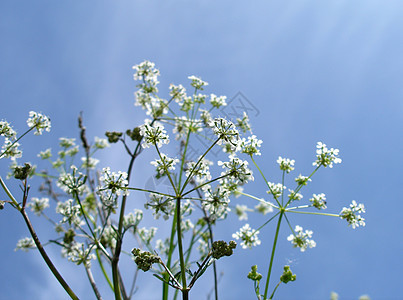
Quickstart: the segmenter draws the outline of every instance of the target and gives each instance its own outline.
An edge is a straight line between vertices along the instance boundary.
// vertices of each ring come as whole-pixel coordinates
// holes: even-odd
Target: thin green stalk
[[[282,211],[281,210],[277,226],[275,236],[273,244],[272,250],[269,267],[266,282],[264,295],[264,299],[267,299],[268,290],[269,286],[270,278],[273,264],[276,247],[279,233],[281,223],[284,212]]]
[[[24,133],[17,139],[8,147],[1,153],[0,154],[0,158],[11,148],[12,148],[14,144],[15,144],[20,140],[27,134],[35,128],[37,127],[35,126],[33,126]]]
[[[70,297],[74,300],[78,300],[79,299],[55,267],[42,246],[36,233],[29,219],[29,218],[24,209],[21,209],[20,211],[28,228],[33,239],[41,255],[45,262],[46,263],[53,274],[65,290]]]
[[[114,290],[113,285],[107,273],[102,262],[100,254],[98,249],[96,249],[96,252],[97,260],[101,269],[102,273],[104,276],[106,280],[112,291]]]
[[[16,200],[12,194],[9,190],[7,186],[4,182],[1,176],[0,177],[0,183],[3,189],[6,193],[9,198],[12,202],[13,205],[20,211],[21,211],[21,208],[19,204]]]
[[[181,196],[185,188],[189,182],[193,175],[194,170],[198,167],[199,164],[207,154],[218,142],[221,138],[220,136],[205,152],[199,159],[192,169],[187,178],[185,182],[180,190],[180,194]]]
[[[176,203],[177,218],[177,222],[176,223],[177,227],[176,231],[177,231],[178,244],[180,263],[182,281],[182,285],[183,289],[182,290],[183,296],[185,296],[184,292],[187,290],[186,277],[186,267],[184,259],[183,248],[182,241],[181,220],[181,212],[180,210],[181,200],[178,196]]]
[[[287,212],[303,214],[320,215],[325,216],[340,217],[340,215],[338,214],[323,213],[311,212],[300,211],[290,210],[286,209],[285,212]]]
[[[190,135],[190,130],[188,127],[188,131],[186,139],[185,146],[182,157],[181,161],[181,165],[179,174],[179,178],[178,187],[182,186],[181,185],[182,176],[183,172],[184,163],[186,158],[186,154],[189,141]],[[189,124],[192,125],[192,124],[193,123]]]
[[[175,210],[174,216],[173,218],[171,230],[170,241],[168,256],[166,267],[169,269],[171,267],[171,263],[174,246],[174,238],[176,230],[175,223],[176,225],[177,217],[177,210]],[[164,283],[163,284],[163,300],[167,300],[168,298],[168,292],[169,288],[168,284]],[[169,279],[169,274],[166,274],[164,278],[167,282]]]
[[[250,157],[252,161],[258,170],[264,180],[270,191],[273,196],[273,197],[276,201],[278,205],[279,206],[281,207],[282,206],[276,197],[274,197],[274,194],[268,182],[263,173],[253,158],[253,157],[251,154]]]

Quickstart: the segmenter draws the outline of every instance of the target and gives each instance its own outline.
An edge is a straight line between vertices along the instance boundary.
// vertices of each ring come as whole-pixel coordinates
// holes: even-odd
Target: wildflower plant
[[[10,158],[14,179],[21,181],[22,191],[21,202],[16,198],[0,176],[0,183],[9,199],[0,203],[3,210],[7,204],[20,212],[31,234],[17,243],[17,249],[25,250],[37,248],[50,270],[72,299],[79,299],[49,257],[31,222],[26,207],[30,208],[33,214],[46,219],[54,226],[56,237],[48,242],[60,246],[63,257],[85,269],[89,282],[97,299],[103,299],[93,276],[94,260],[116,300],[132,298],[136,285],[137,270],[133,280],[132,288],[128,289],[119,265],[120,257],[127,256],[132,259],[133,268],[152,273],[162,284],[161,298],[166,300],[171,292],[175,300],[180,292],[183,299],[189,299],[192,288],[209,267],[213,269],[215,299],[218,299],[217,261],[233,255],[238,241],[244,250],[261,245],[260,234],[267,230],[266,225],[277,220],[266,276],[258,273],[256,264],[246,276],[254,282],[254,292],[258,299],[272,299],[279,286],[296,280],[296,275],[286,266],[276,286],[270,290],[271,275],[281,224],[286,223],[290,230],[287,240],[295,247],[303,251],[316,246],[312,232],[292,223],[290,215],[295,213],[336,217],[343,219],[353,228],[366,225],[361,214],[365,212],[364,205],[354,202],[339,213],[324,213],[326,196],[322,193],[304,198],[301,190],[311,182],[314,174],[321,168],[330,168],[341,162],[338,149],[329,148],[322,142],[317,143],[313,170],[309,176],[299,175],[286,185],[286,177],[295,170],[295,160],[279,157],[277,161],[283,179],[277,183],[269,181],[260,167],[257,157],[261,157],[261,140],[253,135],[247,114],[233,121],[220,117],[214,117],[214,111],[227,105],[226,97],[203,93],[209,83],[191,75],[188,89],[183,85],[169,85],[169,100],[159,97],[159,71],[152,62],[146,61],[133,67],[138,89],[135,93],[135,105],[144,109],[147,117],[144,122],[121,131],[107,131],[104,138],[88,139],[81,115],[78,122],[79,138],[60,138],[58,151],[45,149],[37,155],[45,163],[49,163],[50,170],[40,172],[28,163],[19,166],[16,161],[22,157],[19,141],[32,130],[37,136],[51,129],[50,118],[40,113],[30,112],[27,122],[29,129],[19,137],[8,121],[0,121],[0,135],[4,138],[0,159]],[[143,188],[131,179],[136,161],[145,150],[156,156],[149,165],[156,178],[163,178],[170,186],[170,192],[155,188]],[[234,240],[214,240],[214,230],[231,213],[237,215],[240,221],[247,221],[250,214],[259,214],[266,220],[260,225],[245,224],[231,235]],[[108,167],[97,169],[99,161],[95,156],[98,151],[106,151],[113,144],[120,145],[128,160],[127,170],[121,171]],[[145,213],[166,221],[170,229],[168,236],[157,239],[158,227],[146,227],[142,224]],[[267,189],[264,195],[247,194],[247,186],[257,175]],[[146,193],[148,198],[131,212],[127,212],[128,200],[140,193]],[[44,181],[39,190],[43,195],[34,195],[28,184],[31,176],[41,177]],[[203,139],[208,146],[200,147],[201,153],[191,156],[191,147],[198,139]],[[177,152],[173,154],[169,142],[177,143]],[[242,204],[237,199],[241,196],[249,202]],[[123,248],[123,240],[128,240],[129,249]],[[57,217],[49,213],[49,209],[55,209]],[[170,129],[175,137],[171,140]],[[309,199],[305,205],[303,199]]]

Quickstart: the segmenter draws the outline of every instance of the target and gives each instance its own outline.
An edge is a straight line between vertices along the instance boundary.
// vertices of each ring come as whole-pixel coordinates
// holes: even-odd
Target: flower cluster
[[[79,204],[75,205],[73,199],[70,199],[65,202],[59,202],[56,207],[56,212],[62,215],[64,217],[63,218],[60,223],[67,223],[70,225],[78,226],[78,227],[84,224],[84,223],[81,218],[81,212]]]
[[[28,205],[35,214],[39,216],[42,214],[43,210],[49,207],[49,199],[44,197],[42,198],[33,197],[32,196],[30,204],[29,202]]]
[[[11,140],[15,140],[16,138],[17,133],[16,132],[8,122],[4,120],[0,121],[0,136],[4,136],[6,138]]]
[[[91,248],[85,248],[84,243],[73,242],[67,245],[64,245],[61,252],[63,257],[67,257],[68,260],[75,263],[75,264],[79,265],[83,263],[85,266],[90,267],[91,263],[91,260],[97,259],[96,258],[95,254],[91,253]]]
[[[134,260],[138,267],[140,269],[145,272],[151,269],[152,265],[152,264],[160,262],[160,258],[156,255],[151,253],[152,252],[143,251],[135,247],[132,251],[133,257],[134,255]]]
[[[198,90],[203,90],[205,85],[206,87],[208,84],[208,83],[200,79],[200,78],[193,75],[191,76],[190,76],[187,78],[191,80],[191,86]]]
[[[278,199],[282,194],[284,189],[285,191],[286,187],[280,183],[275,184],[271,182],[268,182],[269,189],[270,190],[266,192],[269,194],[272,194],[275,199]]]
[[[214,134],[219,138],[218,144],[221,145],[224,141],[234,146],[236,146],[239,135],[238,131],[236,130],[235,125],[231,122],[223,118],[216,118],[209,123],[209,125],[213,130]]]
[[[218,97],[214,94],[211,94],[211,97],[210,102],[213,107],[220,108],[221,106],[225,106],[227,105],[226,100],[227,97],[226,96],[222,96]]]
[[[308,247],[311,248],[315,247],[316,245],[315,241],[311,239],[313,232],[308,230],[305,230],[305,232],[303,232],[303,228],[297,225],[295,228],[295,234],[291,234],[287,239],[289,241],[293,244],[294,247],[296,247],[300,248],[301,252],[304,252]]]
[[[29,237],[25,237],[27,238],[20,239],[17,243],[15,250],[15,251],[20,250],[22,250],[26,252],[30,249],[32,249],[36,248],[35,242],[34,242],[33,238]]]
[[[212,256],[213,258],[218,259],[224,256],[231,256],[233,253],[233,249],[235,249],[237,244],[236,243],[235,241],[231,241],[228,243],[227,243],[224,241],[214,241],[212,245],[212,251],[211,249]]]
[[[161,195],[156,194],[151,192],[149,200],[145,203],[144,207],[147,209],[153,209],[153,214],[155,219],[158,219],[161,215],[161,213],[163,213],[163,217],[164,219],[168,219],[171,214],[172,214],[174,210],[174,206],[173,199],[167,198]]]
[[[27,120],[27,125],[31,128],[35,128],[36,130],[35,135],[41,135],[45,129],[48,133],[49,132],[51,127],[50,119],[46,116],[42,114],[32,111],[29,112],[29,117]]]
[[[140,127],[140,133],[143,137],[142,146],[143,148],[147,148],[151,145],[156,145],[160,147],[164,144],[168,144],[169,142],[169,137],[166,133],[166,131],[161,123],[157,122],[151,123],[146,122],[148,123],[146,123]]]
[[[241,245],[243,249],[250,248],[252,248],[252,246],[256,246],[261,244],[261,242],[258,238],[259,231],[257,230],[252,230],[252,229],[249,224],[245,224],[240,230],[232,235],[232,237],[238,240],[242,240]]]
[[[317,148],[316,153],[317,160],[313,163],[313,166],[321,166],[328,167],[332,168],[334,163],[335,164],[341,163],[342,160],[338,157],[339,151],[339,149],[330,148],[329,150],[326,146],[327,145],[320,142],[318,142],[316,148]]]
[[[175,170],[175,166],[179,161],[179,159],[167,157],[165,154],[161,153],[161,159],[156,159],[155,161],[151,161],[150,164],[156,167],[157,175],[156,177],[159,178],[163,176],[168,174],[169,171]]]
[[[289,160],[291,159],[282,158],[280,155],[277,161],[277,162],[279,165],[281,170],[286,171],[284,172],[288,173],[293,170],[294,170],[294,166],[295,160]]]
[[[127,177],[127,173],[119,171],[117,172],[111,172],[109,167],[102,169],[103,174],[100,178],[101,184],[98,188],[98,192],[101,196],[101,198],[105,206],[109,207],[113,206],[115,201],[116,197],[122,194],[125,195],[129,195],[129,191],[127,187],[128,183]]]
[[[365,219],[358,214],[363,213],[365,213],[365,208],[363,204],[357,204],[355,200],[353,200],[349,207],[349,208],[344,207],[340,213],[340,218],[344,219],[351,225],[353,229],[360,226],[365,226]]]
[[[262,143],[262,140],[256,139],[258,138],[254,135],[251,136],[250,136],[246,139],[244,138],[240,139],[237,146],[239,148],[236,150],[240,150],[243,153],[245,153],[252,156],[253,155],[261,155],[260,150],[257,148],[260,148]]]
[[[320,210],[321,209],[325,209],[327,208],[326,203],[326,198],[324,193],[320,193],[322,194],[313,194],[313,196],[310,200],[311,203],[312,201],[312,206]]]
[[[225,169],[228,171],[220,173],[222,176],[227,175],[232,179],[236,181],[236,183],[241,184],[247,183],[248,181],[252,181],[254,180],[253,173],[249,168],[248,166],[248,162],[246,160],[242,160],[237,157],[234,155],[230,155],[229,157],[230,161],[226,162],[218,161],[218,166],[223,166],[221,167]]]

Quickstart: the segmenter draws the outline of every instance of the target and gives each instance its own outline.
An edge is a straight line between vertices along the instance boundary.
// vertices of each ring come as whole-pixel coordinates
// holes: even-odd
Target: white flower
[[[246,112],[243,112],[243,116],[241,120],[241,118],[237,118],[236,121],[237,121],[236,126],[242,130],[242,132],[246,133],[247,131],[251,131],[251,127],[249,123],[249,118]]]
[[[167,198],[161,195],[160,195],[152,193],[150,195],[150,199],[143,206],[147,209],[152,209],[153,211],[154,218],[158,220],[161,215],[161,213],[163,213],[163,217],[166,221],[174,212],[175,206],[173,200],[174,199]]]
[[[220,146],[223,142],[226,142],[236,146],[239,135],[238,131],[236,130],[235,125],[231,122],[223,118],[216,118],[210,122],[208,126],[212,128],[215,135],[221,139],[217,142]]]
[[[210,126],[210,124],[214,124],[213,119],[209,111],[208,110],[200,109],[200,117],[205,126]]]
[[[143,212],[139,209],[135,209],[134,212],[134,214],[130,212],[130,213],[124,216],[123,223],[123,227],[126,229],[130,228],[128,227],[136,226],[139,224],[143,217]]]
[[[226,162],[218,161],[218,166],[222,166],[223,168],[228,170],[226,172],[222,172],[221,175],[223,176],[227,174],[231,178],[237,181],[237,183],[242,184],[249,182],[247,181],[252,181],[254,180],[253,173],[248,167],[248,162],[240,159],[234,155],[230,155],[229,157],[230,161]]]
[[[111,172],[109,167],[102,169],[103,174],[100,178],[100,180],[103,185],[104,186],[99,187],[99,191],[108,191],[112,194],[114,194],[118,196],[122,194],[125,195],[129,195],[129,191],[127,188],[128,182],[127,177],[127,173],[125,172],[118,171],[117,173],[115,172]]]
[[[316,155],[317,159],[316,160],[313,164],[313,166],[318,166],[318,167],[322,165],[325,167],[329,166],[331,168],[333,167],[333,163],[336,164],[341,163],[342,160],[338,157],[339,151],[339,149],[334,149],[332,148],[328,149],[325,144],[321,143],[323,142],[318,142],[316,148],[317,146]]]
[[[177,86],[173,84],[170,84],[169,89],[170,89],[170,93],[169,94],[176,102],[180,102],[182,98],[184,98],[186,95],[186,89],[180,84]]]
[[[307,183],[312,181],[309,177],[303,176],[300,174],[296,179],[295,177],[295,182],[299,185],[307,185]]]
[[[211,94],[210,97],[211,97],[210,102],[213,107],[220,108],[221,106],[225,106],[227,105],[226,100],[227,97],[226,96],[222,96],[218,97],[214,94]]]
[[[312,206],[320,210],[321,209],[325,209],[327,208],[326,203],[326,198],[324,193],[320,193],[322,194],[313,194],[313,196],[310,200],[311,203],[312,201]]]
[[[166,154],[161,153],[161,159],[156,159],[155,161],[151,161],[150,164],[156,167],[156,170],[158,174],[158,177],[160,177],[164,175],[167,175],[169,170],[175,170],[175,166],[178,162],[179,164],[179,159],[174,158],[170,158],[165,155]]]
[[[34,238],[28,237],[21,239],[17,242],[16,246],[15,251],[20,250],[22,250],[26,252],[30,249],[32,249],[36,248],[36,246],[33,239]]]
[[[39,152],[38,157],[40,157],[42,159],[47,159],[51,157],[52,156],[51,151],[51,149],[49,148],[44,151],[40,151],[40,154]]]
[[[158,122],[154,122],[152,126],[150,123],[146,122],[145,124],[140,126],[140,134],[144,137],[142,142],[142,146],[143,148],[147,148],[151,145],[156,145],[160,148],[163,144],[168,144],[169,142],[169,136],[167,135],[163,125]]]
[[[228,190],[221,186],[219,186],[214,190],[208,189],[205,193],[205,199],[202,203],[203,208],[207,210],[210,214],[213,219],[224,218],[230,210],[228,206],[229,202],[230,202],[229,198],[229,194]]]
[[[237,204],[235,210],[236,216],[237,214],[239,221],[246,220],[248,219],[247,211],[249,210],[247,206],[245,205],[241,205]]]
[[[145,227],[138,229],[138,234],[143,241],[147,244],[149,244],[150,243],[152,239],[155,235],[157,231],[157,228],[155,227],[150,227],[150,229],[146,229]]]
[[[134,80],[143,80],[149,83],[154,83],[154,84],[158,83],[157,79],[160,74],[159,70],[155,68],[155,63],[145,60],[145,61],[137,65],[133,66],[134,71],[135,69]]]
[[[187,163],[187,167],[185,173],[187,177],[192,176],[195,180],[198,185],[199,185],[208,181],[212,179],[209,169],[210,166],[214,163],[204,158],[198,163],[197,168],[196,166],[196,162],[191,161]],[[199,157],[197,161],[201,158]]]
[[[190,79],[192,81],[190,85],[199,90],[203,90],[203,87],[208,85],[208,83],[193,75],[191,76],[189,76],[188,79]]]
[[[291,159],[282,158],[280,155],[277,161],[280,167],[280,170],[286,171],[288,173],[294,169],[295,160],[289,160]]]
[[[96,258],[95,254],[89,252],[94,248],[90,247],[91,248],[85,248],[83,243],[72,242],[72,243],[68,245],[64,245],[64,246],[61,251],[63,257],[67,257],[68,260],[75,263],[75,264],[79,265],[83,263],[87,266],[91,266],[91,260],[96,259]]]
[[[207,95],[203,94],[202,94],[198,93],[200,94],[194,95],[194,102],[197,103],[202,103],[204,104],[207,97]]]
[[[255,206],[255,210],[258,212],[264,214],[262,215],[266,215],[268,213],[273,212],[273,206],[269,204],[271,204],[271,203],[261,201],[263,202],[259,202],[259,204]]]
[[[258,138],[254,135],[251,136],[247,138],[249,139],[241,138],[243,139],[239,140],[237,147],[237,151],[239,151],[239,150],[243,153],[245,153],[249,155],[261,155],[260,150],[257,148],[260,148],[262,143],[262,140],[256,139]]]
[[[95,158],[89,157],[88,161],[86,156],[81,158],[82,162],[82,168],[94,169],[99,162],[99,160]]]
[[[313,232],[308,230],[305,230],[305,232],[303,232],[303,228],[297,225],[295,228],[295,234],[291,234],[287,239],[289,242],[290,240],[294,247],[296,247],[300,248],[301,252],[304,252],[308,247],[312,248],[316,246],[316,242],[311,239]]]
[[[290,194],[288,196],[289,199],[293,201],[294,200],[301,200],[303,197],[303,195],[299,193],[297,193],[293,190],[289,189]]]
[[[42,198],[32,197],[30,203],[28,203],[28,206],[32,208],[31,209],[36,215],[40,216],[44,209],[48,207],[49,207],[49,199],[47,198]]]
[[[73,204],[73,201],[74,200],[70,199],[65,202],[59,202],[56,207],[56,212],[62,215],[63,219],[62,218],[61,223],[67,223],[70,225],[80,226],[84,224],[80,217],[81,213],[80,207],[78,204],[76,205]]]
[[[77,172],[77,168],[73,165],[71,168],[72,170],[72,174],[68,173],[61,173],[59,177],[57,182],[57,186],[66,192],[66,193],[71,194],[76,191],[80,196],[85,191],[86,187],[84,183],[85,183],[85,175],[80,172]]]
[[[269,187],[269,191],[266,192],[269,194],[273,194],[273,197],[276,199],[280,197],[285,189],[286,189],[286,187],[280,183],[275,184],[270,182],[268,182]]]
[[[355,200],[353,200],[352,203],[349,208],[344,207],[340,213],[340,217],[345,220],[351,225],[353,229],[360,226],[365,226],[365,219],[358,214],[363,213],[365,213],[365,208],[363,204],[357,204]]]
[[[34,128],[35,126],[36,132],[33,134],[37,135],[41,135],[43,132],[45,130],[49,132],[51,127],[50,119],[46,116],[39,113],[33,112],[35,111],[30,111],[29,113],[29,117],[27,120],[27,124],[30,128]]]
[[[259,231],[255,230],[252,230],[252,229],[249,224],[245,224],[240,230],[232,235],[232,237],[238,240],[242,240],[241,245],[243,249],[250,248],[252,248],[252,246],[256,246],[261,244],[261,242],[258,238]]]
[[[107,139],[96,137],[95,138],[95,148],[99,149],[103,149],[110,146],[110,145]]]
[[[60,147],[67,149],[71,147],[72,147],[76,146],[75,142],[75,138],[66,138],[62,137],[60,138],[59,139],[59,143]]]
[[[11,158],[14,162],[15,160],[15,159],[23,157],[22,156],[22,151],[19,149],[17,148],[21,145],[18,142],[12,141],[8,138],[5,138],[4,144],[1,149],[0,154],[0,158],[4,157],[5,158]]]
[[[0,136],[4,136],[4,137],[9,139],[11,140],[15,140],[16,138],[17,133],[16,133],[8,122],[4,120],[3,120],[1,121],[0,122]]]

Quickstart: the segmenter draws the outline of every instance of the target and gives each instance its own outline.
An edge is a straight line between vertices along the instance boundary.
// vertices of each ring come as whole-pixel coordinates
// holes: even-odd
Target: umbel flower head
[[[313,163],[313,166],[321,166],[328,167],[328,165],[331,169],[333,167],[333,163],[336,164],[341,163],[342,160],[338,157],[339,151],[339,149],[330,148],[329,150],[326,146],[327,145],[320,142],[318,142],[316,148],[317,148],[316,153],[317,160]]]
[[[313,232],[309,230],[305,230],[305,232],[303,232],[303,228],[297,225],[295,228],[295,234],[291,234],[287,239],[289,241],[293,244],[294,247],[296,247],[300,248],[301,252],[304,252],[308,247],[312,248],[316,246],[316,242],[311,239]]]
[[[349,208],[344,207],[340,213],[340,217],[345,220],[351,225],[353,229],[360,226],[365,226],[365,219],[358,214],[361,213],[365,213],[365,208],[363,204],[357,204],[355,200],[353,200],[352,203]]]
[[[151,145],[156,145],[160,147],[164,144],[168,144],[169,142],[169,137],[166,133],[166,131],[161,123],[155,121],[152,125],[150,122],[146,122],[145,124],[140,127],[140,134],[144,137],[143,140],[142,144],[141,144],[143,148],[147,148]]]
[[[252,229],[249,224],[245,224],[240,230],[232,235],[232,237],[238,240],[242,240],[241,245],[243,249],[250,248],[252,248],[252,246],[256,246],[261,244],[261,242],[258,238],[259,231],[255,230],[252,230]]]
[[[49,132],[51,127],[50,119],[46,116],[39,113],[33,112],[35,111],[30,111],[29,113],[29,117],[27,120],[27,125],[31,128],[35,127],[36,131],[34,134],[37,135],[41,135],[45,129],[48,133]]]

